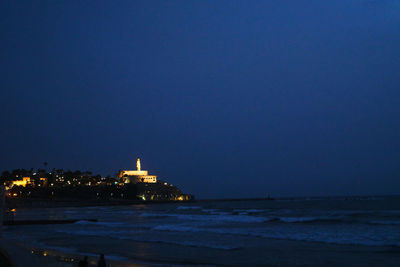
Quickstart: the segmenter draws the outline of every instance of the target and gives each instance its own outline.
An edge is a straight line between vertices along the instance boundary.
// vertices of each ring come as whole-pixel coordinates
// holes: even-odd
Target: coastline
[[[26,244],[16,240],[3,238],[0,238],[0,253],[10,261],[12,267],[21,267],[25,266],[36,267],[46,266],[50,267],[54,266],[67,267],[77,266],[78,262],[86,256],[88,257],[89,266],[97,266],[99,257],[99,255],[90,254],[90,253],[69,252],[61,248],[49,248]],[[124,259],[113,255],[109,256],[105,255],[107,266],[120,267],[158,266],[154,264],[141,262],[128,259]]]
[[[9,209],[18,208],[47,208],[70,207],[82,207],[105,206],[113,206],[136,205],[168,204],[177,203],[192,203],[198,200],[178,201],[173,201],[169,200],[161,201],[154,201],[132,200],[95,200],[65,199],[59,200],[37,199],[6,199],[6,205]]]
[[[350,245],[342,245],[313,242],[270,239],[266,246],[255,248],[251,250],[245,249],[238,249],[225,252],[227,258],[212,262],[212,253],[207,253],[207,250],[201,250],[205,253],[203,262],[173,261],[169,261],[165,253],[161,251],[158,260],[144,258],[140,259],[124,259],[114,255],[105,256],[108,266],[126,267],[131,266],[188,266],[199,265],[218,266],[253,265],[261,262],[269,266],[321,266],[325,265],[334,266],[397,266],[400,261],[400,248],[392,247],[381,247]],[[57,248],[49,248],[33,246],[18,241],[1,238],[0,243],[0,248],[4,249],[10,256],[16,266],[58,266],[67,267],[76,266],[79,261],[86,255],[88,258],[89,266],[97,266],[97,262],[99,257],[91,253],[67,252],[67,249]],[[176,249],[174,245],[166,245],[170,248],[166,250]],[[184,248],[184,251],[190,252],[192,248]],[[249,259],[248,255],[252,255],[251,260],[244,261],[243,259]]]
[[[176,200],[138,200],[111,199],[109,200],[85,199],[51,199],[29,198],[6,198],[6,205],[9,209],[18,208],[47,208],[70,207],[82,207],[105,206],[143,205],[166,204],[178,204],[197,203],[220,202],[235,202],[266,201],[270,202],[277,201],[290,201],[321,200],[335,200],[340,199],[346,201],[369,200],[379,198],[386,198],[388,197],[399,198],[400,195],[367,195],[363,196],[341,196],[311,197],[291,197],[273,198],[269,197],[261,198],[232,198],[210,199],[197,199],[180,201]]]

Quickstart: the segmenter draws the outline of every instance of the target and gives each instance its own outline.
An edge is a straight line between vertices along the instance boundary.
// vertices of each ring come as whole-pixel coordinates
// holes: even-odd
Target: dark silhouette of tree
[[[6,181],[10,179],[11,175],[12,174],[8,171],[3,171],[0,177],[0,184],[2,184]]]

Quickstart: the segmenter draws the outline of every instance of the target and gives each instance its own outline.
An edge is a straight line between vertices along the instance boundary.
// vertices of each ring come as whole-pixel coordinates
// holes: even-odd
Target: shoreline
[[[210,262],[206,259],[201,263],[196,261],[192,262],[182,261],[178,259],[174,261],[167,260],[164,253],[161,252],[157,260],[147,259],[124,258],[123,256],[109,255],[105,254],[105,258],[108,266],[121,267],[136,266],[191,266],[200,265],[214,266],[235,265],[234,262],[240,265],[246,264],[243,261],[245,255],[252,255],[249,265],[262,261],[269,266],[320,266],[328,264],[330,266],[396,266],[400,259],[400,248],[396,247],[378,247],[358,245],[338,244],[332,244],[316,242],[289,240],[270,239],[267,245],[260,247],[254,248],[254,250],[242,249],[227,251],[226,256],[232,256],[231,260]],[[0,251],[6,247],[5,251],[9,254],[15,266],[27,266],[28,261],[30,266],[56,266],[69,267],[76,266],[78,262],[86,256],[88,257],[89,266],[96,266],[99,256],[91,252],[84,253],[61,247],[42,246],[38,245],[22,243],[18,240],[1,238],[0,247]],[[170,248],[179,247],[172,245],[166,245]],[[185,250],[194,248],[186,247],[182,247]],[[200,249],[205,253],[210,250]]]
[[[70,207],[81,207],[104,206],[145,205],[166,204],[183,204],[194,203],[217,202],[264,201],[285,201],[308,200],[334,200],[341,199],[350,201],[365,200],[371,200],[371,198],[399,198],[400,195],[366,195],[364,196],[336,196],[314,197],[289,197],[275,198],[271,197],[259,198],[233,198],[211,199],[197,199],[180,201],[178,200],[157,200],[153,201],[113,199],[109,200],[85,199],[40,199],[32,198],[34,199],[24,198],[6,198],[6,205],[9,209],[18,208],[47,208]]]
[[[25,266],[37,267],[46,266],[50,267],[55,265],[57,266],[70,267],[75,266],[87,255],[89,266],[97,266],[100,255],[96,255],[91,253],[84,253],[76,251],[70,251],[66,248],[52,248],[48,246],[43,246],[31,244],[25,244],[18,240],[5,238],[0,238],[0,254],[4,255],[10,262],[12,267]],[[160,266],[158,264],[125,258],[113,255],[105,255],[107,266],[120,267]]]
[[[153,201],[131,200],[105,200],[107,201],[99,200],[78,200],[80,199],[72,200],[59,200],[37,199],[6,199],[6,207],[10,209],[17,208],[47,208],[70,207],[82,207],[105,206],[117,206],[140,205],[168,204],[183,203],[193,203],[197,200],[181,201]]]

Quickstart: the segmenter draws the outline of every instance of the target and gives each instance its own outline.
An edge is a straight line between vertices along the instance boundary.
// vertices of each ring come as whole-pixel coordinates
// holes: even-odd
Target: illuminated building
[[[48,179],[46,178],[40,178],[40,180],[43,184],[43,186],[47,186]]]
[[[21,180],[12,181],[11,187],[16,186],[21,186],[26,187],[26,185],[31,183],[31,181],[30,177],[23,177],[23,179]]]
[[[137,160],[137,170],[123,170],[118,173],[118,178],[121,182],[126,183],[135,183],[133,184],[140,183],[157,183],[157,176],[153,175],[148,175],[148,171],[144,170],[141,170],[141,166],[140,159],[139,157]]]

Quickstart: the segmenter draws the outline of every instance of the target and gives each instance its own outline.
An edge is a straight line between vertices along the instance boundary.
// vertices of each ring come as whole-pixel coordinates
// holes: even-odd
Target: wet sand
[[[99,258],[99,256],[91,255],[68,253],[60,251],[34,247],[17,241],[0,238],[0,253],[6,260],[10,261],[13,267],[24,267],[28,266],[33,267],[52,267],[56,266],[61,267],[67,267],[78,266],[79,261],[83,259],[85,255],[88,256],[88,266],[97,266]],[[120,267],[132,267],[153,266],[155,265],[144,263],[146,264],[137,263],[130,261],[121,261],[109,259],[105,255],[107,266]]]
[[[130,250],[130,257],[126,261],[120,260],[107,259],[107,254],[105,255],[107,262],[113,266],[180,266],[202,266],[206,265],[213,266],[253,266],[257,265],[270,266],[399,266],[400,260],[400,248],[394,247],[375,247],[348,245],[336,245],[312,242],[277,240],[272,239],[265,245],[248,249],[240,249],[221,251],[212,250],[204,248],[166,244],[156,244],[141,242],[124,242],[121,248],[121,243],[110,241],[110,251],[114,253],[121,249]],[[24,244],[24,253],[34,255],[40,266],[76,266],[85,253],[68,253],[55,250],[32,248]],[[89,257],[90,266],[96,266],[98,258],[97,253],[100,248],[96,246],[96,236],[84,241],[92,246],[87,248]],[[62,245],[62,241],[55,241],[54,245]]]

